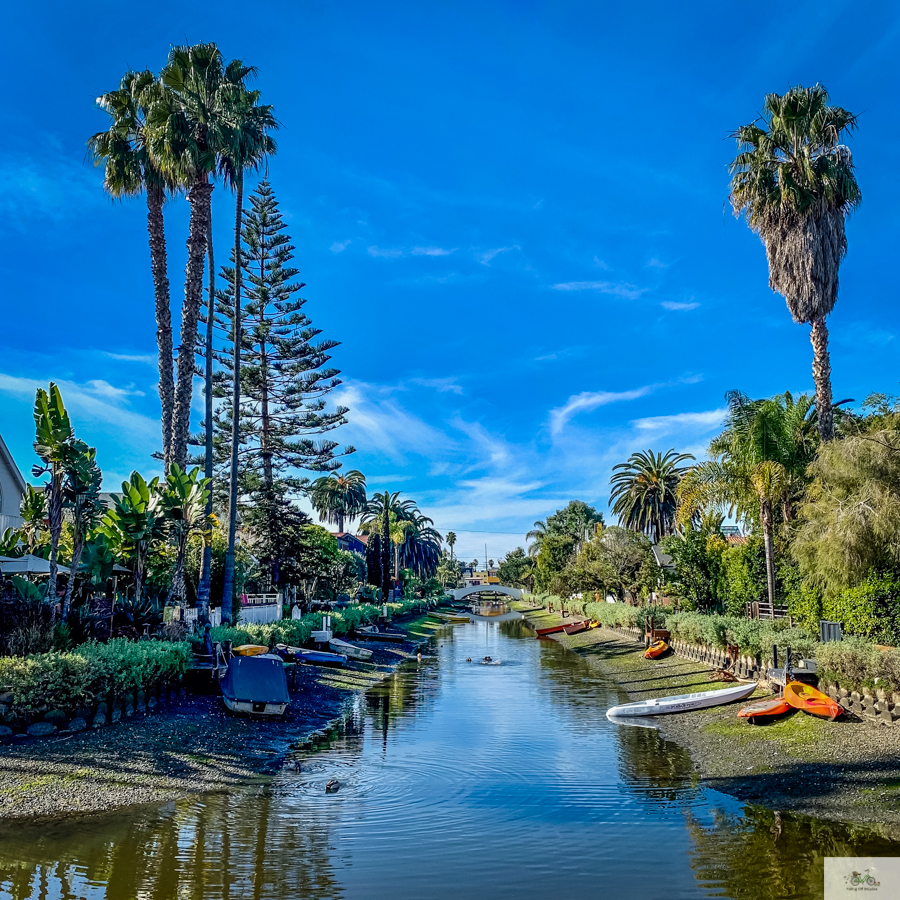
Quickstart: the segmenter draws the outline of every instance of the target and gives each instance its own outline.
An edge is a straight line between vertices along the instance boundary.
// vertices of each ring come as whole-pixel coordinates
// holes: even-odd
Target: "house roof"
[[[26,483],[11,454],[1,435],[0,436],[0,457],[8,466],[12,474],[21,493],[25,494]]]
[[[332,532],[332,535],[339,539],[343,538],[358,542],[366,546],[367,542],[368,536],[349,533],[349,532],[344,531],[342,532]]]
[[[652,546],[652,552],[655,559],[660,568],[667,569],[674,569],[672,556],[663,552],[658,544]]]
[[[726,543],[733,545],[741,545],[746,544],[748,539],[746,536],[730,534],[725,536]]]

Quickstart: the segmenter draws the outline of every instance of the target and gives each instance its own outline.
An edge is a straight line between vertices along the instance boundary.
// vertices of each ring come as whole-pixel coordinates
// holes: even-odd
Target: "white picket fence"
[[[246,602],[241,601],[240,605],[239,622],[243,624],[268,624],[281,619],[283,610],[281,594],[266,594],[246,595]],[[197,608],[184,608],[182,612],[182,620],[188,628],[195,629],[198,613]],[[210,626],[215,627],[221,624],[221,608],[214,608],[209,611]]]

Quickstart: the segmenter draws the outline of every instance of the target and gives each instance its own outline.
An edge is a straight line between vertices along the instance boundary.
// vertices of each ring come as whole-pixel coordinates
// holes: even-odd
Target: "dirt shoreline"
[[[850,719],[832,723],[799,712],[766,726],[753,726],[736,718],[737,706],[733,705],[653,719],[663,736],[688,750],[699,778],[710,787],[741,799],[777,810],[873,828],[883,837],[900,841],[900,728],[873,725]],[[630,700],[712,689],[723,684],[711,678],[711,668],[673,655],[657,661],[643,660],[641,645],[603,627],[576,635],[554,634],[553,638],[617,682]],[[559,615],[518,602],[515,606],[536,627],[545,627],[563,621]],[[753,699],[767,696],[763,688],[758,688]]]
[[[340,725],[355,698],[391,675],[402,663],[412,660],[438,627],[418,619],[402,624],[409,638],[404,644],[358,643],[374,651],[370,663],[353,661],[343,669],[298,666],[295,687],[290,687],[291,703],[285,721],[255,721],[228,715],[218,694],[191,694],[154,712],[93,731],[0,745],[0,829],[13,826],[17,820],[37,821],[91,815],[132,806],[167,802],[203,793],[228,790],[271,777],[295,748],[306,747]]]

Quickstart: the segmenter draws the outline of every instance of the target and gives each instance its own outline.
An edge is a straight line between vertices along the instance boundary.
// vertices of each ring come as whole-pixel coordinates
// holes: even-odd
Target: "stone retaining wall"
[[[178,682],[154,684],[147,689],[117,697],[110,695],[98,697],[93,703],[72,710],[45,709],[27,717],[16,714],[13,710],[14,695],[0,692],[0,740],[48,737],[55,734],[72,734],[90,728],[98,728],[119,722],[124,718],[149,714],[162,705],[179,699],[186,693],[182,683]]]

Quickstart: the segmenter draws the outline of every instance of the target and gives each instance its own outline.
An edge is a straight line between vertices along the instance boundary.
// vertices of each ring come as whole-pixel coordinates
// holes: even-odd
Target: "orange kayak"
[[[814,688],[801,682],[791,681],[784,688],[784,700],[793,707],[815,715],[835,720],[842,712],[842,708],[836,701]]]
[[[664,640],[659,640],[649,646],[644,654],[644,658],[649,659],[654,659],[659,657],[669,649],[667,644]]]
[[[783,698],[774,698],[766,700],[760,701],[742,709],[738,713],[738,717],[745,718],[749,720],[752,725],[756,720],[773,718],[784,714],[788,712],[792,709],[791,705]]]

